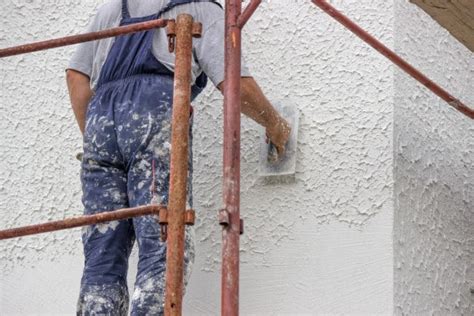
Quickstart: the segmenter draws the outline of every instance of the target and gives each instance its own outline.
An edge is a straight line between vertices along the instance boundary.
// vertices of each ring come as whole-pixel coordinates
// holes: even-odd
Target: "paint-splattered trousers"
[[[173,84],[172,77],[142,75],[105,84],[98,90],[88,107],[84,140],[84,154],[82,168],[83,202],[86,214],[90,214],[152,203],[167,204],[168,200],[172,92]],[[85,262],[77,315],[127,315],[129,302],[127,283],[128,261],[135,239],[138,245],[138,270],[131,305],[131,315],[162,315],[164,303],[166,244],[160,241],[160,228],[156,218],[151,215],[132,219],[91,226],[83,231],[83,239]],[[191,264],[194,258],[194,244],[191,229],[187,228],[185,247],[185,280],[189,278]],[[188,190],[191,193],[192,161],[192,151],[190,147]],[[192,198],[189,192],[188,201],[191,207]],[[192,141],[190,129],[190,145]]]

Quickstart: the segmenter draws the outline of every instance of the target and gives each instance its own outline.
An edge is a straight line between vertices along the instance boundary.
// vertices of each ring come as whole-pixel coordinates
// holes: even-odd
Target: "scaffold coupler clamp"
[[[230,223],[230,217],[229,212],[225,209],[221,209],[218,214],[219,222],[220,225],[224,227],[228,227]],[[240,234],[241,236],[244,232],[244,223],[243,219],[240,219],[239,222],[239,228]]]
[[[168,212],[167,208],[161,208],[159,212],[160,235],[162,241],[165,242],[167,239],[167,234],[168,216]],[[184,216],[184,224],[189,226],[193,226],[195,223],[195,211],[192,209],[190,209],[185,211]]]
[[[194,22],[192,28],[192,36],[195,38],[201,38],[202,34],[202,24],[199,22]]]

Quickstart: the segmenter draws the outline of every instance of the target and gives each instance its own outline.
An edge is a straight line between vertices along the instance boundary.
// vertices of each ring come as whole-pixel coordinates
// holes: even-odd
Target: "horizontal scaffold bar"
[[[96,224],[103,223],[111,221],[120,220],[147,215],[151,215],[153,214],[158,215],[160,210],[166,207],[159,205],[147,205],[131,208],[121,209],[89,215],[80,216],[66,219],[38,224],[14,228],[0,231],[0,240],[49,232]]]
[[[148,30],[154,28],[161,28],[166,26],[168,22],[167,18],[154,20],[117,27],[94,32],[70,36],[38,42],[31,43],[18,46],[0,49],[0,58],[39,51],[54,48],[76,44],[84,42],[96,40],[137,32]]]

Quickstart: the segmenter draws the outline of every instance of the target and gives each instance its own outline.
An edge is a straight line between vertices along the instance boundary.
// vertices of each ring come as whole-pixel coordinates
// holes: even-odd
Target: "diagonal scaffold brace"
[[[474,119],[474,110],[452,95],[440,86],[418,70],[366,31],[326,1],[324,0],[311,0],[314,4],[349,30],[400,68],[413,78],[423,85],[436,95],[445,101],[449,105],[469,118]]]

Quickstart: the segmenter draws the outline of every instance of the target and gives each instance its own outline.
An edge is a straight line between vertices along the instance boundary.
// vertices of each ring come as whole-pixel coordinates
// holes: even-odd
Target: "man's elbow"
[[[252,89],[253,84],[254,86],[255,81],[253,77],[250,76],[240,77],[241,93],[243,95],[249,92],[247,91],[251,89]],[[217,85],[218,91],[219,89],[221,93],[225,93],[224,92],[225,81],[223,81]]]
[[[71,103],[73,110],[79,109],[86,105],[89,101],[92,94],[92,91],[90,87],[90,80],[88,76],[75,70],[69,69],[66,72],[66,78],[67,86]]]
[[[74,70],[68,69],[66,71],[66,81],[68,85],[68,87],[73,83],[75,79],[76,73]]]
[[[88,76],[82,73],[72,69],[67,69],[66,72],[66,81],[68,85],[68,87],[71,87],[77,85],[83,85],[85,84],[89,85],[90,80]]]

